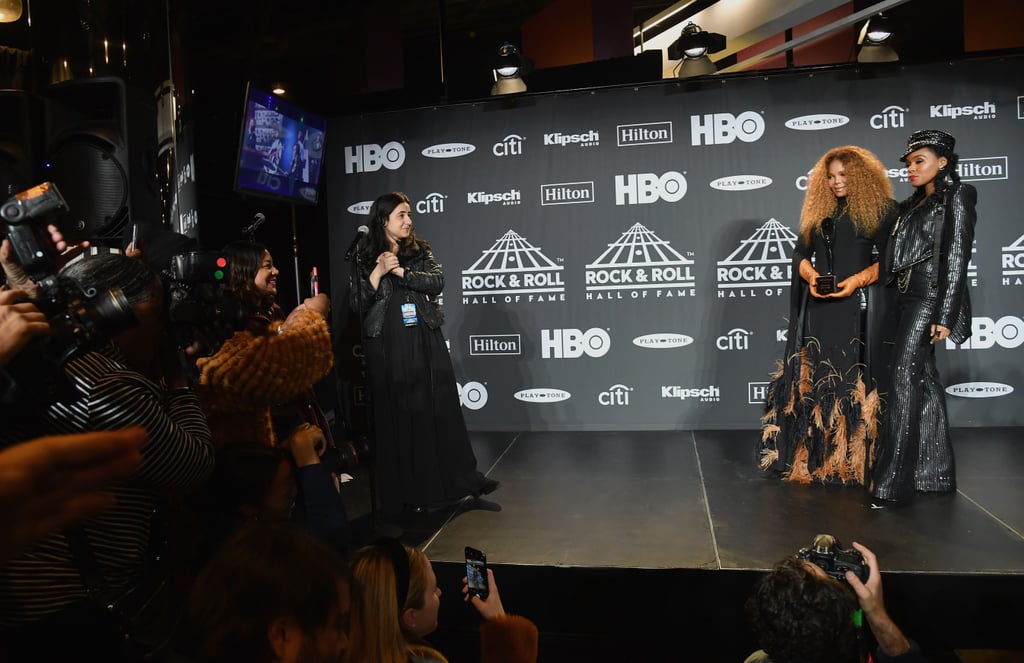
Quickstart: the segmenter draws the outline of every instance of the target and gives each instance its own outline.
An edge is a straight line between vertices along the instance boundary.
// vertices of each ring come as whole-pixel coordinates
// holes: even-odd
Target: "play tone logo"
[[[717,262],[718,298],[744,298],[780,296],[784,288],[790,285],[791,271],[791,256],[798,237],[789,228],[772,218],[759,228],[725,259]]]
[[[736,175],[718,178],[710,182],[709,186],[714,189],[724,191],[747,191],[759,189],[767,187],[771,185],[773,181],[770,177],[758,175]]]
[[[571,394],[563,390],[551,388],[534,388],[518,391],[514,394],[514,398],[520,401],[528,403],[553,403],[565,401],[571,398]]]
[[[640,223],[635,223],[591,263],[585,266],[586,300],[598,300],[690,297],[695,295],[694,260],[684,256]]]
[[[429,146],[420,151],[423,156],[431,158],[453,158],[467,155],[475,151],[475,145],[464,143],[445,143]]]
[[[368,200],[354,203],[347,207],[347,212],[358,215],[367,215],[369,212],[372,205],[373,201]]]
[[[462,292],[464,305],[503,303],[565,302],[564,266],[558,265],[511,228],[501,237],[471,266],[462,272]]]
[[[990,398],[1003,396],[1013,393],[1014,389],[1012,386],[1006,384],[993,382],[969,382],[955,384],[948,386],[945,391],[952,396],[968,398]]]
[[[790,129],[804,131],[813,131],[833,129],[848,124],[850,119],[846,116],[838,114],[810,114],[789,119],[785,121],[785,126]]]

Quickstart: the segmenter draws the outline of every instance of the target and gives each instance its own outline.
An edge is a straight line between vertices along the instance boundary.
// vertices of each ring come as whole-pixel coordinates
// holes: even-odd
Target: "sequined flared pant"
[[[895,344],[891,354],[890,391],[885,412],[885,421],[873,469],[873,495],[879,499],[897,500],[907,497],[915,491],[946,492],[956,490],[954,458],[949,432],[944,390],[935,364],[935,347],[930,341],[930,327],[935,306],[935,298],[924,269],[915,270],[906,293],[899,293],[896,309]]]

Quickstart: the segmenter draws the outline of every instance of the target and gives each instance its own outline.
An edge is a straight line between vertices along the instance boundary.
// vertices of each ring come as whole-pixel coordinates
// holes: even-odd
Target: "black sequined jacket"
[[[369,273],[374,265],[360,266],[358,286],[350,289],[350,303],[354,311],[363,310],[363,331],[369,338],[378,338],[381,334],[389,301],[397,286],[405,289],[411,302],[416,305],[418,317],[431,329],[439,328],[445,320],[437,298],[444,288],[444,274],[428,246],[421,241],[419,251],[408,257],[400,257],[400,263],[404,270],[404,276],[400,278],[392,274],[388,274],[380,280],[378,288],[374,290],[369,280]]]
[[[886,268],[886,276],[889,283],[896,281],[900,273],[909,268],[921,269],[930,274],[937,222],[943,211],[944,196],[946,201],[939,260],[935,311],[931,322],[950,329],[950,338],[957,343],[963,343],[971,334],[971,308],[967,277],[967,269],[971,256],[976,220],[977,190],[970,184],[957,182],[944,193],[934,193],[914,208],[910,200],[902,202],[894,224],[890,228],[888,258]]]

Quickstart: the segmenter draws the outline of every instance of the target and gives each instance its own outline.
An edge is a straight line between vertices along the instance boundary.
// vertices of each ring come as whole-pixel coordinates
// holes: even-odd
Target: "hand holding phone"
[[[483,551],[467,546],[466,545],[465,550],[466,573],[468,590],[469,596],[478,596],[482,600],[486,600],[490,593],[489,589],[486,556]]]

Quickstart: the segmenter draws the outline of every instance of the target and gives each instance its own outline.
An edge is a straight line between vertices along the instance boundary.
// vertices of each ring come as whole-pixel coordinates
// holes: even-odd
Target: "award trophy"
[[[833,272],[833,249],[835,225],[834,220],[830,217],[823,220],[821,226],[821,231],[825,246],[825,258],[827,273],[822,276],[818,276],[816,280],[816,288],[819,295],[827,295],[836,292],[836,278]]]

